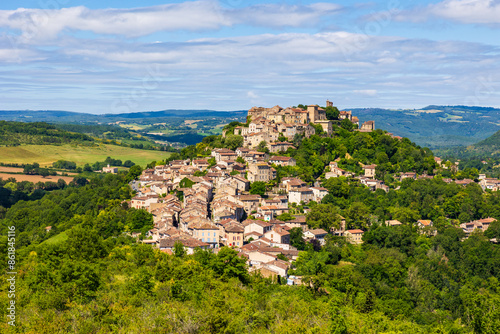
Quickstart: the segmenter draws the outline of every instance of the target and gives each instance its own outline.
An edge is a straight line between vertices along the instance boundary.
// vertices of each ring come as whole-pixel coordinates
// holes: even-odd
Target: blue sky
[[[500,107],[500,0],[454,0],[432,1],[399,0],[373,1],[272,1],[222,0],[178,1],[94,1],[52,0],[24,1],[1,1],[0,11],[0,109],[51,109],[95,113],[113,113],[171,109],[203,109],[226,110],[247,109],[253,106],[294,105],[302,103],[323,105],[328,98],[341,109],[359,107],[416,108],[431,104],[448,105],[471,105]]]

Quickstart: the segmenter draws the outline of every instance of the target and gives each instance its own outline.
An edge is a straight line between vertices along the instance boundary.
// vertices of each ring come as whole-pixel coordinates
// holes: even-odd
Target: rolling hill
[[[119,146],[102,144],[93,146],[84,146],[73,144],[65,144],[61,145],[26,145],[11,147],[0,147],[0,162],[5,163],[30,164],[37,161],[41,166],[51,166],[53,162],[60,160],[74,161],[78,166],[82,166],[87,163],[91,164],[97,161],[104,161],[108,156],[116,159],[129,160],[144,167],[152,161],[166,159],[171,154],[168,152],[136,149],[132,148]]]
[[[374,120],[377,128],[383,129],[403,137],[407,137],[419,145],[428,147],[432,149],[463,146],[469,146],[487,138],[500,129],[500,109],[487,107],[455,106],[441,106],[432,105],[419,109],[393,109],[367,108],[343,109],[352,111],[361,121]],[[209,134],[208,129],[215,129],[217,125],[228,123],[234,120],[244,121],[247,110],[226,111],[204,110],[185,110],[171,109],[169,110],[139,112],[123,114],[107,114],[101,115],[77,113],[62,111],[0,111],[0,120],[14,120],[26,122],[41,121],[52,123],[95,124],[114,124],[118,123],[122,126],[129,124],[142,130],[141,134],[146,136],[150,133],[163,135],[162,139],[170,142],[178,140],[191,145],[186,139],[195,133],[203,136]],[[204,121],[188,126],[184,123],[187,119]],[[164,128],[153,124],[165,123]]]
[[[428,106],[421,109],[399,109],[395,110],[367,108],[363,109],[351,109],[354,115],[358,116],[361,122],[368,120],[374,120],[377,128],[383,129],[403,137],[407,137],[418,144],[432,149],[456,146],[467,146],[478,142],[490,136],[500,129],[500,109],[493,108],[458,106]]]
[[[18,164],[30,164],[36,162],[43,166],[49,166],[54,162],[60,160],[72,161],[81,166],[87,163],[91,164],[97,161],[102,161],[109,157],[132,161],[137,164],[144,166],[154,160],[160,160],[167,157],[168,153],[151,149],[155,143],[146,141],[135,134],[131,134],[126,130],[119,127],[93,125],[89,126],[79,125],[74,125],[67,127],[77,131],[66,131],[63,126],[57,126],[43,122],[33,122],[29,123],[21,122],[0,121],[0,162],[7,164],[11,163]],[[100,134],[114,134],[121,140],[130,139],[130,144],[125,142],[120,144],[113,140],[98,139],[93,135]],[[132,139],[140,139],[141,148],[145,147],[144,142],[150,148],[149,150],[137,149]]]
[[[0,120],[12,121],[33,122],[63,123],[74,124],[83,123],[81,124],[104,123],[142,119],[180,118],[202,118],[217,117],[221,118],[232,117],[245,117],[248,110],[227,111],[205,110],[185,110],[169,109],[171,110],[139,112],[116,114],[101,114],[81,113],[65,111],[43,110],[0,110]]]

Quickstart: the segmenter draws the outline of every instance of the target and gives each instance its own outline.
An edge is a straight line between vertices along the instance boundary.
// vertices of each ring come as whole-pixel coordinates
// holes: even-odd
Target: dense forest
[[[17,122],[12,122],[0,121],[0,146],[17,146],[22,144],[49,145],[69,143],[79,143],[81,144],[94,142],[92,138],[84,134],[74,133],[59,129],[52,125],[42,122],[27,123]]]
[[[459,146],[469,146],[484,139],[498,131],[499,117],[499,109],[487,107],[465,106],[447,106],[431,105],[420,109],[390,109],[370,108],[352,109],[353,114],[364,120],[369,119],[374,120],[377,126],[400,136],[407,137],[418,144],[433,149],[444,149]]]
[[[148,150],[171,150],[170,146],[157,143],[153,140],[134,132],[117,126],[107,125],[58,124],[54,125],[43,122],[33,122],[29,123],[6,121],[0,121],[0,146],[38,145],[59,145],[66,144],[89,145],[97,145],[101,143]]]
[[[448,148],[444,148],[437,150],[438,154],[448,157],[452,157],[456,159],[466,159],[491,160],[498,163],[500,162],[500,131],[498,131],[491,136],[479,142],[469,146],[457,146]]]
[[[94,124],[90,125],[86,124],[56,124],[55,126],[62,130],[85,134],[102,140],[107,143],[135,148],[151,150],[165,150],[165,145],[158,144],[152,138],[141,135],[134,131],[115,125],[101,125]]]
[[[15,331],[2,322],[2,332],[59,333],[107,333],[111,332],[136,333],[370,333],[495,333],[500,323],[500,260],[499,247],[489,242],[490,237],[500,237],[500,225],[494,224],[485,236],[480,232],[463,241],[463,231],[452,226],[442,226],[437,236],[423,234],[409,224],[391,228],[375,222],[365,235],[363,246],[347,244],[343,238],[330,237],[325,245],[305,244],[292,272],[302,276],[306,284],[301,286],[286,286],[247,272],[246,261],[230,248],[222,248],[217,255],[201,250],[192,255],[186,255],[181,247],[175,247],[173,255],[162,253],[127,236],[127,232],[148,230],[152,225],[151,215],[143,210],[128,209],[122,202],[132,196],[126,182],[132,175],[118,175],[106,175],[46,193],[39,199],[18,201],[2,213],[1,229],[14,224],[18,230],[16,238],[18,275],[16,284],[17,316]],[[6,316],[7,285],[3,284],[0,300],[2,316]],[[1,257],[6,258],[6,236],[2,236]],[[47,225],[53,228],[46,233]]]

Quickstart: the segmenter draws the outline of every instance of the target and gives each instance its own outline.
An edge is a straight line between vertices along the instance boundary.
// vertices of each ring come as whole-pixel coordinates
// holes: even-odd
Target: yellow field
[[[123,161],[130,160],[144,167],[150,162],[156,160],[162,160],[168,157],[171,153],[156,151],[150,151],[111,145],[106,145],[102,144],[97,147],[91,147],[71,145],[68,144],[59,146],[47,145],[26,145],[14,147],[0,147],[0,162],[7,163],[32,163],[37,162],[42,166],[51,166],[54,161],[61,160],[74,161],[79,166],[83,166],[86,162],[91,164],[97,161],[103,161],[109,156],[115,159],[119,159]]]
[[[22,168],[14,167],[10,167],[0,166],[0,175],[1,177],[1,173],[21,173],[25,170]],[[64,172],[67,173],[69,175],[78,175],[78,173],[68,172]],[[62,175],[63,172],[57,171],[58,176],[59,175]],[[123,167],[119,167],[123,169],[129,169],[124,167]]]
[[[33,183],[42,182],[56,182],[59,180],[57,179],[62,179],[67,183],[71,182],[73,179],[73,177],[63,176],[51,176],[43,177],[39,175],[30,175],[16,174],[12,174],[0,173],[0,178],[4,180],[6,180],[10,178],[15,178],[17,182],[28,181]]]
[[[147,127],[146,125],[130,124],[119,124],[120,127],[132,130],[134,131],[141,130]]]

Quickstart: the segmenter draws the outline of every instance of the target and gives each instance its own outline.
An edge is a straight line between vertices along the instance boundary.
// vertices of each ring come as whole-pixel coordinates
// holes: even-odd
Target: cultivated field
[[[14,147],[0,147],[0,162],[7,163],[32,163],[37,162],[42,166],[51,166],[54,161],[61,160],[74,161],[79,166],[83,166],[86,162],[91,164],[97,161],[103,161],[109,156],[115,159],[119,159],[123,161],[130,160],[144,167],[153,160],[161,160],[166,158],[171,154],[166,152],[143,150],[111,145],[101,145],[97,147],[91,147],[71,145],[68,144],[59,146],[49,145],[26,145]]]
[[[23,168],[15,167],[10,167],[0,166],[0,172],[3,173],[21,173],[23,172]]]
[[[21,173],[25,170],[23,168],[17,167],[10,167],[0,166],[0,176],[1,178],[1,173]],[[65,172],[66,174],[71,175],[77,175],[77,173],[69,172]],[[57,174],[60,175],[64,172],[57,171]]]
[[[12,177],[16,179],[17,182],[28,181],[33,183],[42,182],[56,182],[59,180],[57,179],[62,179],[67,183],[71,182],[73,179],[73,177],[65,176],[51,176],[43,177],[39,175],[34,175],[14,174],[0,173],[0,178],[4,180],[6,180]]]

